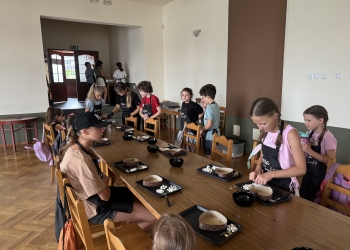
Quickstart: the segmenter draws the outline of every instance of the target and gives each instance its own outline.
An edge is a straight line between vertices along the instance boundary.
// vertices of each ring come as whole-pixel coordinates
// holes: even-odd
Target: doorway
[[[85,100],[88,92],[88,87],[86,83],[85,70],[86,69],[85,64],[86,62],[90,62],[93,69],[95,63],[98,59],[98,51],[67,50],[57,49],[48,49],[48,65],[50,81],[50,88],[53,102],[66,102],[70,98],[77,98],[77,101],[82,102]]]

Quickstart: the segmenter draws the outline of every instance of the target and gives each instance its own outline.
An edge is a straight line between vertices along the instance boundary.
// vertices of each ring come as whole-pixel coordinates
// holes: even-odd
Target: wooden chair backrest
[[[104,227],[107,241],[108,247],[109,250],[127,250],[124,246],[124,245],[121,239],[120,239],[116,236],[116,232],[115,227],[113,223],[110,219],[106,219],[104,222]]]
[[[137,129],[137,125],[138,119],[137,117],[129,116],[131,117],[125,118],[125,124],[128,125],[130,121],[131,122],[134,124],[134,129]]]
[[[55,140],[54,131],[52,126],[45,123],[43,123],[44,131],[47,145],[48,145],[50,150],[52,151],[51,148],[53,145]]]
[[[323,190],[320,204],[326,207],[331,206],[339,210],[348,215],[350,215],[350,208],[343,205],[331,199],[330,198],[331,191],[334,190],[346,195],[346,196],[350,196],[350,190],[347,189],[343,187],[333,183],[334,176],[332,176],[327,182]],[[342,174],[345,178],[346,179],[350,177],[350,164],[342,164],[337,167],[336,173],[338,173]],[[327,165],[328,166],[327,171],[329,168],[333,163],[331,160]],[[350,180],[345,180],[348,181]]]
[[[199,154],[200,148],[200,133],[201,125],[197,125],[194,123],[189,123],[188,125],[186,121],[184,124],[185,126],[186,124],[186,129],[184,130],[183,139],[183,148],[186,149],[186,146],[193,148],[195,148],[195,153],[198,154]],[[186,138],[190,138],[196,140],[196,144],[191,143],[186,140]],[[188,134],[189,130],[191,130],[196,131],[196,135],[194,135]]]
[[[150,132],[152,132],[154,135],[154,137],[158,137],[159,126],[158,122],[159,123],[158,119],[148,119],[144,121],[144,131],[145,133]],[[153,129],[147,127],[148,124],[150,124],[154,125]]]
[[[226,160],[226,164],[229,168],[231,165],[232,154],[233,146],[233,140],[229,140],[224,136],[217,136],[217,134],[214,134],[213,137],[212,142],[211,159],[214,160],[215,160],[217,154],[218,155]],[[217,149],[216,147],[217,143],[227,147],[227,154],[225,154]]]
[[[225,130],[226,114],[226,107],[224,107],[220,106],[220,129],[221,135],[224,135],[225,134]]]
[[[255,171],[255,169],[257,165],[259,158],[260,154],[258,154],[260,153],[256,154],[253,156],[252,157],[250,161],[250,171]],[[252,149],[253,149],[261,142],[259,141],[254,140]]]

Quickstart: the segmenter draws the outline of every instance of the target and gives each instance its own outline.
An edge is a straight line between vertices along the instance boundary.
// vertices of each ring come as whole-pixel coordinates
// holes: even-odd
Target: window
[[[57,82],[63,82],[63,78],[62,61],[61,56],[56,54],[52,54],[51,56],[52,60],[52,64],[53,78],[53,82],[59,83]]]
[[[94,56],[88,55],[79,55],[78,57],[79,69],[80,75],[79,73],[80,81],[81,82],[86,82],[86,78],[85,73],[86,68],[85,63],[89,61],[92,66],[93,69],[94,67],[95,62],[94,60]]]
[[[76,79],[75,63],[74,56],[64,56],[65,69],[66,79]]]

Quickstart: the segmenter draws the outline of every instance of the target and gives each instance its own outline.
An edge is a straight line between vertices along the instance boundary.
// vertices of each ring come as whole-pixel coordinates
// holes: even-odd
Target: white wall
[[[327,109],[330,119],[327,125],[350,129],[350,118],[348,110],[350,106],[350,100],[349,96],[350,90],[350,17],[349,13],[350,5],[350,0],[288,0],[287,13],[284,69],[282,100],[282,113],[283,119],[294,121],[303,122],[303,118],[302,114],[305,109],[316,104],[322,105]],[[308,80],[308,74],[328,73],[328,79]],[[343,79],[337,80],[335,76],[337,72],[343,72]]]
[[[228,0],[175,0],[163,7],[163,16],[164,70],[165,92],[165,99],[180,102],[180,91],[185,87],[189,87],[193,89],[194,97],[199,97],[199,90],[203,85],[211,83],[215,85],[217,89],[216,101],[222,106],[226,106],[227,61],[228,21]],[[193,34],[193,30],[202,29],[201,33],[197,38]]]
[[[2,77],[0,96],[0,115],[46,112],[48,105],[43,57],[43,48],[40,21],[40,17],[49,17],[63,20],[115,25],[143,26],[143,31],[146,78],[152,81],[156,87],[160,90],[158,94],[160,98],[164,98],[163,89],[164,73],[162,35],[161,25],[162,21],[162,7],[136,3],[120,0],[113,0],[113,6],[104,6],[102,2],[94,4],[86,0],[32,0],[30,1],[2,1],[0,12],[1,19],[0,26],[1,39],[0,44],[0,61]]]

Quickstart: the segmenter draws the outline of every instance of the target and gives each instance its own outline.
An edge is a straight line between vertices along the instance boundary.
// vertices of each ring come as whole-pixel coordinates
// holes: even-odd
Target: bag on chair
[[[174,145],[179,148],[181,147],[183,138],[183,134],[186,127],[186,125],[185,123],[183,130],[179,130],[179,131],[176,138]]]
[[[34,150],[35,154],[39,160],[45,162],[49,161],[49,166],[53,166],[53,160],[52,155],[48,147],[44,142],[45,131],[43,125],[43,131],[42,138],[41,142],[38,138],[32,138],[36,141],[38,141],[32,146],[34,147],[26,146],[25,147],[26,149],[30,149]]]

